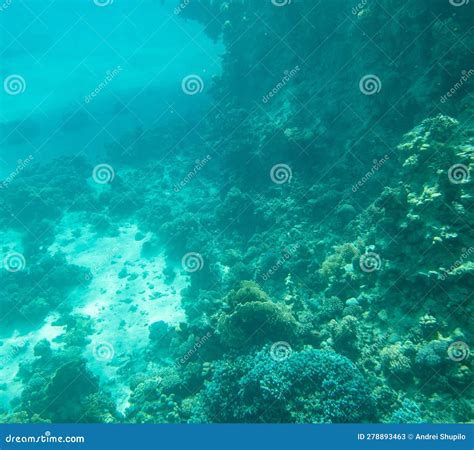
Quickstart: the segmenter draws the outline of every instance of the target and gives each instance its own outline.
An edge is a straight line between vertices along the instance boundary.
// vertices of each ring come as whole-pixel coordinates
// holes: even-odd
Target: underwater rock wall
[[[342,0],[321,3],[301,1],[285,2],[223,1],[202,0],[190,3],[180,14],[201,21],[213,38],[221,35],[228,51],[223,56],[223,72],[213,86],[220,108],[213,120],[219,121],[219,147],[224,155],[223,166],[230,167],[233,175],[250,178],[254,175],[245,163],[251,158],[264,162],[280,157],[288,160],[309,176],[337,163],[337,172],[347,170],[354,175],[372,165],[372,160],[383,156],[390,145],[396,145],[400,135],[430,116],[442,112],[455,115],[470,109],[472,84],[462,82],[455,101],[445,101],[445,95],[471,68],[474,37],[469,12],[453,6],[445,0],[376,1],[354,2]],[[228,130],[231,138],[225,139],[222,129]]]

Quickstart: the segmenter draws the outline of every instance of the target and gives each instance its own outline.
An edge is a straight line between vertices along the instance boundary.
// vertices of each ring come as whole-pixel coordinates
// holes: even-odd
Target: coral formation
[[[260,352],[228,361],[217,366],[212,379],[203,392],[197,409],[202,409],[202,420],[213,422],[289,422],[308,423],[357,422],[371,420],[373,412],[371,404],[372,400],[362,376],[353,363],[338,354],[311,349],[292,354],[284,360],[275,360],[269,347],[264,347]]]
[[[98,183],[93,180],[94,164],[83,157],[62,157],[48,163],[30,162],[7,187],[0,185],[0,238],[0,357],[0,422],[97,422],[158,423],[207,422],[338,423],[361,422],[436,423],[473,422],[472,374],[474,259],[473,207],[474,137],[472,82],[461,85],[449,102],[438,99],[455,84],[455,75],[471,64],[474,41],[472,18],[446,3],[421,0],[367,2],[352,15],[345,2],[337,0],[307,8],[304,0],[279,9],[270,2],[195,0],[179,13],[201,25],[209,36],[223,43],[222,72],[209,81],[211,107],[189,123],[180,113],[148,130],[130,132],[107,147],[106,160],[116,169],[111,183]],[[371,73],[379,75],[379,92],[366,93],[360,79]],[[365,53],[363,59],[354,54],[354,47]],[[368,44],[376,36],[378,45]]]

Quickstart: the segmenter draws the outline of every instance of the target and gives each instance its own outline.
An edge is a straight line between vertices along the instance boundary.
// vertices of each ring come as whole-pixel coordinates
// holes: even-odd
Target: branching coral
[[[353,363],[344,357],[335,353],[309,349],[293,354],[285,360],[276,360],[272,357],[270,349],[267,347],[253,355],[240,357],[234,360],[220,363],[217,367],[212,380],[206,387],[202,394],[197,414],[206,420],[220,422],[304,422],[308,423],[335,422],[357,422],[371,419],[373,413],[370,394],[362,376]]]

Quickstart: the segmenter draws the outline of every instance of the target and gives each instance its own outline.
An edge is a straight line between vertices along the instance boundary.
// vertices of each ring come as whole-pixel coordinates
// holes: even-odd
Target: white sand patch
[[[129,389],[130,373],[143,373],[146,369],[146,365],[140,356],[142,351],[148,344],[149,325],[156,321],[164,321],[171,325],[175,325],[185,320],[185,314],[181,307],[180,291],[187,286],[187,278],[178,272],[172,283],[167,285],[164,278],[165,260],[163,255],[146,259],[141,256],[142,244],[151,238],[151,234],[147,234],[140,241],[135,238],[139,230],[135,224],[128,224],[119,228],[119,235],[115,237],[101,237],[86,227],[80,227],[81,233],[77,238],[77,217],[71,216],[63,221],[63,226],[50,250],[52,254],[59,250],[66,255],[68,262],[88,268],[91,272],[90,283],[78,293],[74,312],[89,316],[93,320],[94,332],[90,337],[92,341],[84,353],[91,371],[100,377],[103,383],[112,391],[121,411],[126,407]]]
[[[142,258],[141,253],[144,242],[150,239],[151,233],[136,239],[138,228],[135,224],[126,224],[120,228],[117,237],[102,237],[85,224],[81,214],[73,213],[65,215],[59,226],[55,241],[48,249],[52,255],[60,251],[70,263],[85,267],[90,271],[84,285],[69,297],[68,301],[74,302],[74,312],[90,316],[94,329],[90,343],[84,351],[84,356],[87,360],[89,369],[100,378],[103,384],[112,394],[119,410],[123,412],[128,405],[130,375],[137,374],[155,375],[156,368],[144,361],[142,352],[148,344],[148,327],[155,321],[163,321],[175,325],[185,320],[184,311],[181,307],[180,291],[188,285],[188,279],[178,269],[171,285],[165,282],[165,259],[162,254],[152,258]],[[16,334],[0,341],[0,401],[0,408],[9,409],[9,401],[22,394],[22,383],[15,379],[20,363],[29,363],[34,357],[33,348],[40,339],[48,339],[54,348],[59,347],[53,340],[64,333],[64,327],[51,325],[58,318],[53,311],[41,328],[22,335]],[[8,231],[0,233],[1,242],[5,250],[22,252],[20,234]]]

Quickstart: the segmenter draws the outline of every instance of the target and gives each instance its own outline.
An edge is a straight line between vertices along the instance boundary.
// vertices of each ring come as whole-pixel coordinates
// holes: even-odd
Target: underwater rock
[[[244,282],[237,291],[232,291],[227,297],[227,301],[231,307],[230,313],[222,314],[218,320],[218,330],[223,344],[233,347],[242,347],[283,340],[290,340],[295,337],[297,325],[296,321],[288,307],[274,303],[269,298],[254,282]]]
[[[236,307],[238,305],[250,302],[269,302],[270,300],[269,296],[264,292],[258,284],[252,281],[241,281],[236,289],[232,290],[225,298],[225,302],[232,308]]]
[[[359,303],[357,299],[353,297],[345,301],[346,306],[359,306]]]

